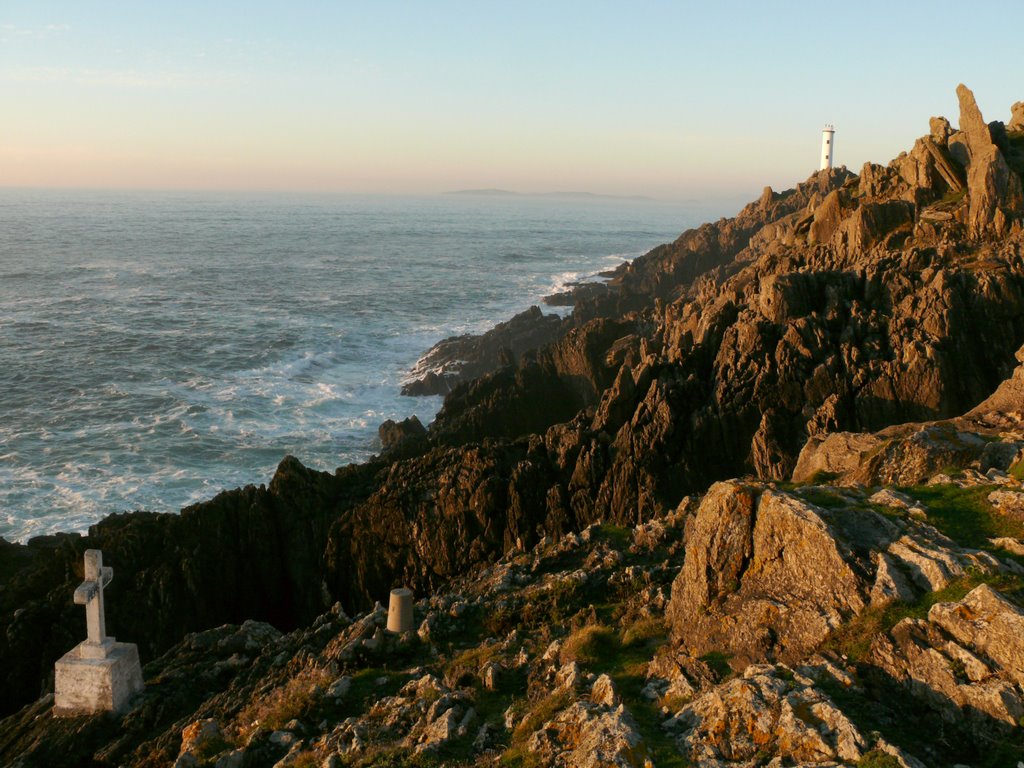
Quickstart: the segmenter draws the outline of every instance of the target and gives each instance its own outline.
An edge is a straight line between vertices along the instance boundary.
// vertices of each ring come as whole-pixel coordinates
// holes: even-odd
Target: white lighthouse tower
[[[822,133],[822,142],[820,170],[831,169],[833,165],[834,137],[835,129],[832,124],[826,124]]]

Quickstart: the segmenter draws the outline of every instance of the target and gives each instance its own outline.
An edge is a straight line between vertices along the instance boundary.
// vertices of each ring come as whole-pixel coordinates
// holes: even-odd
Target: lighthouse
[[[826,124],[822,133],[822,141],[820,170],[831,169],[833,165],[834,137],[835,129],[832,124]]]

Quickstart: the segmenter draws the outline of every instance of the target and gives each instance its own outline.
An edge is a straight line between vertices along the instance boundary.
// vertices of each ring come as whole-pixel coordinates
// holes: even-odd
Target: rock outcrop
[[[991,553],[961,547],[927,524],[900,513],[883,514],[859,491],[840,493],[815,487],[785,493],[762,485],[730,482],[714,485],[702,501],[687,537],[685,562],[673,585],[667,618],[673,637],[695,657],[714,652],[727,653],[739,668],[762,660],[796,661],[818,647],[832,631],[869,608],[883,606],[894,601],[912,602],[924,593],[943,589],[953,580],[971,572],[996,573],[1003,567]]]
[[[1010,724],[1021,691],[1015,642],[1005,639],[1018,622],[1020,579],[1024,389],[1014,356],[1024,343],[1024,245],[1020,109],[1007,127],[985,124],[970,92],[962,88],[959,131],[937,117],[913,148],[888,164],[818,172],[788,191],[768,190],[732,218],[704,225],[614,271],[604,287],[573,290],[573,314],[564,320],[530,310],[488,336],[449,341],[424,362],[425,392],[449,392],[429,430],[410,421],[381,428],[382,455],[330,474],[285,458],[269,485],[226,492],[179,515],[113,515],[82,536],[54,536],[0,548],[0,715],[0,761],[42,766],[65,754],[95,765],[260,765],[370,761],[385,753],[424,760],[513,758],[532,748],[551,764],[585,764],[595,756],[627,766],[682,755],[700,765],[748,764],[757,759],[828,765],[875,757],[908,766],[962,763],[994,742],[993,765],[1014,764],[1023,745]],[[120,574],[110,590],[109,630],[139,644],[149,686],[146,699],[122,721],[61,728],[45,718],[52,663],[81,634],[81,617],[70,601],[86,547],[101,548]],[[428,596],[417,608],[418,633],[388,636],[376,605],[398,582]],[[902,707],[955,736],[929,744],[891,726]],[[1009,627],[994,640],[984,627]]]
[[[458,383],[479,377],[513,361],[526,352],[536,349],[559,338],[569,328],[558,315],[544,315],[539,307],[534,306],[480,335],[468,334],[447,338],[439,342],[420,358],[402,389],[402,394],[413,396],[448,394]]]
[[[956,89],[960,104],[960,132],[963,136],[961,147],[965,150],[968,173],[968,189],[969,197],[968,228],[972,236],[981,237],[989,233],[1001,235],[1008,229],[1010,221],[1019,217],[1024,207],[1024,197],[1020,177],[1011,171],[1003,154],[993,141],[992,131],[983,119],[972,92],[962,84]]]

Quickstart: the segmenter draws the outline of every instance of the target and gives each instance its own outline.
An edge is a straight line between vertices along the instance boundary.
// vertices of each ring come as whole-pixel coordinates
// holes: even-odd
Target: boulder
[[[528,752],[544,765],[554,768],[644,768],[650,764],[642,738],[631,715],[622,705],[612,708],[587,704],[581,701],[577,701],[558,713],[531,735],[527,743]]]
[[[851,764],[861,759],[871,746],[869,740],[829,697],[814,687],[812,681],[794,675],[791,670],[764,665],[754,665],[746,669],[741,677],[722,684],[700,695],[676,713],[665,725],[677,735],[687,758],[695,765],[753,764],[769,750],[769,754],[803,766]]]
[[[960,547],[930,526],[911,517],[891,518],[872,509],[858,491],[847,497],[826,489],[784,492],[762,485],[723,482],[711,487],[688,531],[683,567],[673,583],[667,618],[672,637],[692,657],[720,651],[729,654],[734,668],[768,660],[795,661],[816,648],[833,630],[871,606],[916,599],[919,595],[945,587],[950,581],[971,571],[994,572],[1001,568],[998,559],[985,552]]]
[[[1024,697],[1020,687],[1024,679],[1024,614],[1019,607],[985,584],[977,587],[960,601],[933,605],[926,620],[909,618],[901,621],[889,633],[876,637],[867,661],[951,723],[967,722],[977,731],[989,732],[1018,727],[1024,712]]]

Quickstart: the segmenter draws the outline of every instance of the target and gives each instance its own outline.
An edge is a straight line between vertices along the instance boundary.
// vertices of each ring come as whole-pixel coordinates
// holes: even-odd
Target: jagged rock
[[[832,630],[870,605],[912,599],[923,592],[939,589],[970,570],[999,571],[999,561],[988,553],[961,548],[930,526],[911,519],[892,520],[855,500],[829,495],[829,507],[814,505],[795,495],[756,485],[731,482],[715,484],[702,502],[687,539],[684,565],[674,583],[667,618],[674,638],[694,656],[723,650],[733,655],[734,666],[773,658],[793,661],[815,648]]]
[[[558,315],[544,315],[539,307],[533,306],[481,335],[467,334],[442,340],[421,357],[410,375],[410,380],[402,386],[402,394],[412,396],[447,394],[459,383],[492,372],[502,365],[510,363],[525,353],[560,337],[568,328]]]
[[[967,466],[986,455],[990,461],[996,458],[988,440],[974,432],[958,429],[952,421],[921,425],[911,424],[874,434],[838,433],[810,438],[802,451],[793,474],[793,481],[805,483],[821,471],[838,476],[838,482],[871,485],[889,485],[907,486],[925,483],[941,469],[950,466]]]
[[[1000,676],[1024,687],[1024,612],[989,586],[983,583],[974,589],[958,603],[938,603],[929,610],[928,620],[945,630],[959,642],[977,650],[990,662],[994,664]]]
[[[346,675],[340,677],[329,686],[326,692],[327,697],[334,700],[342,700],[347,696],[350,689],[352,681],[351,677]]]
[[[202,720],[196,721],[187,726],[182,730],[181,743],[181,749],[178,759],[180,763],[185,755],[191,755],[193,760],[197,760],[195,755],[205,753],[209,755],[212,749],[217,752],[222,751],[227,744],[221,727],[215,719],[209,718]]]
[[[1006,130],[1010,132],[1019,132],[1024,131],[1024,101],[1013,103],[1011,110],[1011,120],[1006,126]]]
[[[987,501],[995,507],[1000,513],[1017,520],[1024,520],[1024,492],[1000,490],[994,491],[987,496]]]
[[[396,422],[390,419],[381,424],[377,431],[384,451],[395,449],[407,441],[423,437],[427,434],[426,429],[415,415],[400,422]]]
[[[957,87],[957,93],[960,103],[960,130],[964,133],[969,157],[968,174],[968,192],[970,205],[968,222],[971,234],[978,238],[989,232],[1001,234],[1007,229],[1008,221],[1007,216],[1018,216],[1024,201],[1020,177],[1012,173],[1002,154],[993,142],[989,127],[984,121],[971,91],[962,84]]]
[[[573,691],[579,688],[583,685],[583,673],[576,661],[569,661],[559,668],[555,677],[554,684],[555,688],[569,691]]]
[[[545,765],[560,768],[645,768],[651,765],[643,741],[630,714],[620,704],[617,708],[595,707],[577,701],[545,723],[529,738],[527,749]]]
[[[937,144],[944,147],[952,133],[952,129],[948,120],[944,117],[931,117],[929,121],[930,137]]]
[[[460,721],[460,713],[454,707],[445,711],[429,724],[422,734],[415,748],[416,753],[433,751],[452,740],[458,733]]]
[[[965,718],[976,721],[976,727],[987,728],[992,720],[1015,728],[1024,714],[1024,698],[1019,687],[1024,678],[1024,612],[986,585],[980,585],[958,603],[939,603],[932,607],[926,620],[904,619],[887,634],[879,636],[873,643],[869,661],[938,711],[951,723]]]
[[[869,748],[869,742],[849,718],[823,693],[807,680],[796,679],[788,669],[784,676],[773,666],[751,666],[738,678],[711,689],[680,710],[668,723],[668,727],[679,735],[679,742],[689,760],[699,765],[719,765],[716,761],[747,764],[768,746],[770,754],[795,761],[802,765],[835,765],[837,761],[851,763],[860,759]]]
[[[572,292],[577,308],[569,320],[539,319],[558,339],[532,351],[505,352],[500,339],[486,352],[497,368],[488,378],[456,385],[434,429],[369,462],[333,474],[308,470],[289,456],[266,487],[237,489],[175,516],[129,514],[109,518],[84,537],[47,537],[24,546],[0,544],[0,686],[4,706],[16,708],[45,690],[54,659],[81,634],[68,596],[81,579],[75,569],[85,547],[102,547],[122,573],[111,587],[111,601],[152,609],[111,615],[111,632],[138,642],[145,661],[172,647],[190,661],[156,665],[161,681],[182,693],[166,704],[166,716],[150,701],[102,760],[126,764],[145,733],[163,728],[152,764],[172,763],[182,726],[204,717],[223,717],[219,695],[235,688],[259,697],[256,675],[275,691],[313,656],[325,671],[324,689],[342,673],[452,642],[482,617],[503,632],[510,624],[537,622],[538,572],[552,564],[525,554],[546,537],[560,556],[586,567],[587,579],[552,579],[567,596],[556,607],[589,615],[581,597],[637,588],[624,604],[632,618],[657,613],[684,527],[689,530],[686,562],[720,563],[734,578],[688,573],[708,616],[672,629],[699,649],[737,648],[741,656],[796,655],[862,606],[918,597],[974,565],[983,571],[996,566],[981,555],[954,547],[927,527],[900,517],[871,517],[864,493],[809,488],[791,494],[755,482],[749,515],[739,502],[725,511],[739,531],[715,533],[706,514],[686,512],[677,524],[634,539],[658,561],[627,574],[619,561],[633,554],[625,543],[601,549],[595,522],[633,526],[662,516],[714,480],[752,474],[781,480],[810,436],[824,446],[847,440],[847,452],[824,450],[807,479],[819,470],[904,481],[944,469],[936,461],[971,462],[956,482],[1018,487],[1003,465],[1024,440],[1024,373],[1007,380],[1024,337],[1024,232],[1014,219],[1019,184],[1019,137],[985,124],[966,101],[961,130],[942,143],[942,124],[889,166],[866,165],[860,179],[842,168],[814,174],[791,190],[767,191],[735,216],[684,233],[617,270],[606,287]],[[524,561],[496,568],[494,585],[425,607],[423,648],[387,639],[376,611],[352,624],[327,606],[365,611],[399,582],[430,595],[475,569],[524,553]],[[417,734],[442,715],[425,697],[379,695],[372,715],[341,725],[329,748],[342,755],[377,740],[390,719]],[[655,694],[691,695],[710,684],[675,656],[681,674],[650,677]],[[2,757],[35,748],[28,736],[44,706],[5,724]],[[534,677],[539,647],[510,644],[506,660],[548,693],[557,671]],[[285,639],[207,628],[254,617],[298,633]],[[932,422],[968,412],[1004,382],[982,410],[936,428]],[[469,715],[470,703],[457,689],[437,693]],[[72,736],[58,731],[52,749],[71,748]],[[264,749],[271,733],[253,735],[254,749]],[[473,602],[500,589],[502,603]],[[954,193],[968,170],[967,200]],[[830,441],[829,433],[876,434]],[[1001,193],[999,156],[1010,174]]]
[[[499,687],[502,669],[501,665],[493,661],[489,661],[482,666],[480,670],[480,678],[485,689],[491,691],[495,691]]]
[[[881,442],[880,438],[870,434],[843,432],[835,432],[828,434],[811,436],[799,454],[792,476],[793,481],[798,483],[807,482],[820,473],[831,475],[846,475],[859,468],[864,455],[877,447]]]
[[[608,707],[616,707],[622,702],[610,677],[606,674],[601,674],[595,681],[591,689],[590,700],[592,704]]]
[[[989,540],[993,546],[1019,556],[1024,556],[1024,541],[1011,537],[997,537]]]

